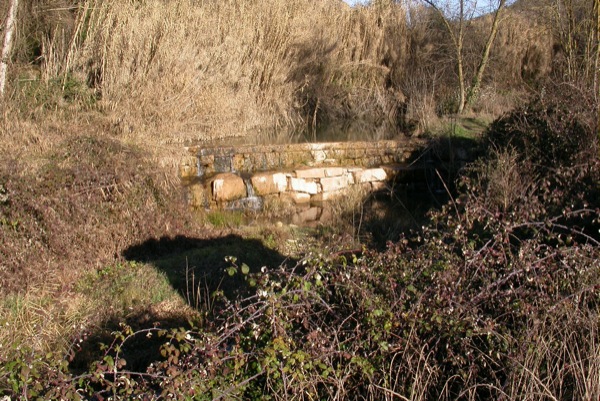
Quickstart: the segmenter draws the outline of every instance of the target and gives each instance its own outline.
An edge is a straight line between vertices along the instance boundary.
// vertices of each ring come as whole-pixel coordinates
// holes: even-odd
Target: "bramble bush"
[[[431,221],[420,232],[407,234],[382,252],[367,249],[353,254],[309,254],[296,265],[256,271],[235,258],[228,258],[231,265],[223,274],[237,275],[248,289],[237,293],[246,295],[229,299],[216,287],[211,295],[214,321],[207,327],[184,327],[167,330],[156,327],[134,330],[124,325],[85,373],[75,376],[64,362],[49,363],[41,359],[0,367],[1,394],[27,399],[33,389],[45,399],[217,399],[295,400],[334,399],[471,400],[596,399],[600,397],[600,341],[599,332],[600,272],[598,190],[600,171],[597,159],[578,153],[562,160],[559,153],[548,159],[543,151],[548,140],[573,133],[559,124],[560,132],[543,123],[544,129],[530,134],[537,139],[516,145],[525,138],[510,138],[536,128],[523,121],[543,122],[548,114],[541,112],[532,121],[530,109],[506,116],[505,120],[524,124],[521,130],[489,131],[487,156],[466,169],[457,187],[459,194],[440,210],[431,214]],[[145,371],[130,371],[127,350],[130,342],[159,337],[160,359],[151,363]],[[596,146],[594,136],[581,136],[589,141],[570,150],[587,152]],[[581,127],[575,120],[569,127]],[[28,371],[36,375],[14,374]],[[492,130],[504,125],[498,121]]]

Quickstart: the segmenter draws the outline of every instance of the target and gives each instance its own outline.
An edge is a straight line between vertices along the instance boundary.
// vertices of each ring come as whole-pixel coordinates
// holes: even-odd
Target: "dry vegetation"
[[[454,66],[448,40],[434,14],[416,4],[410,7],[383,1],[364,8],[350,8],[337,1],[253,1],[242,4],[186,1],[171,3],[156,1],[139,2],[73,1],[24,2],[15,58],[19,63],[11,67],[11,98],[30,114],[32,96],[44,110],[60,108],[76,99],[79,103],[68,108],[80,109],[81,103],[101,112],[110,128],[124,136],[170,143],[288,131],[303,130],[325,122],[343,119],[364,119],[404,130],[419,124],[422,131],[436,122],[437,118],[453,110],[456,95]],[[543,25],[530,24],[530,18],[510,15],[502,28],[492,59],[493,66],[485,83],[481,108],[494,116],[507,110],[523,95],[522,82],[546,77],[552,70],[551,60],[552,36]],[[486,28],[485,21],[476,21],[467,35],[466,72],[475,68],[477,48],[483,46],[477,39]]]
[[[5,96],[0,103],[0,397],[69,399],[132,390],[160,399],[158,387],[176,394],[193,382],[197,398],[260,398],[265,391],[275,399],[541,399],[595,399],[599,398],[598,273],[598,199],[597,130],[598,32],[588,17],[592,6],[587,1],[521,1],[512,7],[501,27],[473,117],[490,120],[537,97],[536,105],[524,107],[496,122],[489,137],[495,151],[465,179],[463,197],[442,212],[422,236],[394,244],[388,251],[352,255],[339,253],[334,261],[311,256],[293,269],[277,268],[289,257],[305,253],[301,246],[288,250],[294,234],[271,227],[243,237],[227,223],[194,219],[187,209],[175,171],[184,142],[295,133],[347,119],[415,135],[438,128],[456,108],[456,81],[450,44],[433,12],[414,3],[375,1],[368,7],[351,8],[338,1],[296,0],[203,1],[21,0],[16,39]],[[481,31],[487,29],[485,16],[470,23],[465,52],[467,74],[475,69]],[[553,11],[558,3],[574,5],[571,19]],[[118,363],[122,345],[127,350],[128,372]],[[461,293],[452,285],[468,277]],[[7,2],[1,2],[0,17],[6,16]],[[233,277],[220,277],[233,264]],[[316,254],[337,251],[323,246]],[[199,362],[212,369],[196,370]]]

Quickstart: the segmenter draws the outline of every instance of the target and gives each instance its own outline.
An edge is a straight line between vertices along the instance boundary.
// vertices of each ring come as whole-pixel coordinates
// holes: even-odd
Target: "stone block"
[[[200,163],[202,166],[206,166],[213,165],[214,163],[215,158],[213,154],[208,154],[204,155],[200,155],[199,158]]]
[[[267,169],[267,164],[266,157],[264,153],[251,153],[250,156],[250,162],[253,166],[253,167],[256,171],[265,170]]]
[[[293,168],[304,165],[309,165],[312,159],[312,157],[309,151],[295,151],[291,152],[286,152],[284,156],[282,154],[282,167]]]
[[[266,168],[268,170],[272,170],[280,167],[281,165],[280,158],[280,154],[281,153],[272,151],[270,152],[265,152],[265,156]]]
[[[248,154],[237,154],[232,157],[232,172],[250,172],[253,170],[251,161]]]
[[[372,182],[377,181],[383,181],[387,179],[387,174],[383,168],[371,168],[360,171],[354,172],[354,178],[356,183]]]
[[[212,195],[213,199],[218,202],[226,202],[242,198],[247,196],[246,186],[242,178],[232,173],[222,173],[217,175],[211,180]]]
[[[347,171],[347,169],[342,167],[328,167],[326,168],[325,169],[325,176],[328,177],[332,177],[344,175]]]
[[[287,188],[287,178],[286,174],[282,173],[259,173],[252,176],[250,180],[253,188],[256,195],[260,196],[277,193],[285,192]]]
[[[324,202],[339,198],[342,196],[344,196],[346,192],[343,190],[338,190],[336,191],[324,192],[314,195],[310,197],[311,202]]]
[[[351,159],[359,159],[365,156],[365,150],[362,148],[356,147],[358,148],[348,149],[347,152],[347,157]]]
[[[370,183],[371,187],[371,191],[374,192],[385,191],[389,189],[387,183],[382,181],[375,181]]]
[[[289,190],[295,192],[299,192],[314,195],[312,194],[316,194],[321,191],[319,186],[316,182],[307,180],[302,178],[298,178],[290,177],[289,180]]]
[[[410,168],[410,167],[404,164],[392,163],[380,167],[386,171],[388,181],[394,178],[403,172]]]
[[[232,156],[228,155],[223,155],[225,156],[216,156],[214,159],[214,170],[218,173],[232,172]]]
[[[188,199],[189,205],[193,208],[204,208],[208,206],[210,202],[206,188],[200,183],[196,183],[189,186],[188,189]]]
[[[382,154],[381,156],[381,160],[383,164],[387,164],[392,163],[395,161],[395,156],[392,154]]]
[[[198,175],[197,164],[197,158],[192,156],[185,156],[180,162],[179,166],[179,170],[180,178],[189,178],[194,177]]]
[[[309,203],[311,199],[311,195],[306,193],[294,192],[281,193],[280,198],[283,202],[290,201],[294,203],[295,204],[302,204]]]
[[[339,190],[347,188],[352,183],[350,183],[347,175],[340,175],[342,176],[330,177],[325,177],[320,180],[321,186],[323,192],[330,192]]]
[[[311,150],[312,161],[314,164],[318,164],[324,162],[328,157],[326,151],[322,150]]]
[[[348,158],[347,151],[347,149],[343,148],[341,149],[332,149],[332,155],[334,159],[336,159],[339,164],[344,164]]]
[[[369,157],[373,157],[381,155],[380,154],[380,150],[375,147],[370,147],[365,149],[365,156]]]
[[[321,213],[321,208],[313,206],[307,209],[299,211],[292,216],[291,220],[292,224],[300,225],[309,222],[314,221],[318,221]]]
[[[377,156],[366,157],[365,160],[365,165],[371,168],[376,168],[374,167],[379,166],[384,163],[381,162],[381,158],[378,154]]]
[[[304,169],[299,169],[294,171],[296,179],[297,178],[321,178],[326,176],[326,169],[322,168],[306,168]]]

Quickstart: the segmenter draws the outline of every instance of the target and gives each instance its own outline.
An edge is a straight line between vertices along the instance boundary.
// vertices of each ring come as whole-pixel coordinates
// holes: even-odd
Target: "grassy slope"
[[[189,303],[208,307],[206,294],[195,292],[189,300],[179,295],[186,290],[185,269],[222,269],[224,255],[256,251],[249,264],[256,270],[264,259],[275,266],[286,256],[284,250],[220,229],[190,219],[175,173],[180,151],[178,144],[188,140],[251,133],[258,128],[306,123],[313,118],[316,104],[331,115],[385,114],[395,93],[382,96],[380,90],[394,67],[382,66],[381,59],[390,56],[401,66],[402,52],[391,54],[389,49],[403,34],[403,28],[378,23],[382,15],[392,22],[399,11],[379,10],[352,11],[326,2],[313,9],[302,2],[274,2],[259,8],[211,4],[210,8],[190,8],[190,1],[168,9],[165,2],[147,2],[137,11],[132,3],[116,9],[97,9],[105,20],[92,28],[73,53],[55,53],[57,63],[40,69],[14,68],[10,101],[2,105],[0,133],[0,195],[0,284],[0,343],[3,349],[29,346],[35,352],[54,350],[66,353],[72,338],[81,337],[122,320],[141,327],[158,321],[167,326],[183,324],[190,318],[204,322],[205,316],[185,307]],[[127,256],[137,245],[154,246],[153,238],[168,250],[151,260]],[[104,82],[92,90],[82,83],[94,77],[92,71],[102,71]],[[61,76],[65,62],[71,63],[73,75]],[[138,12],[145,16],[143,22],[136,18]],[[287,235],[273,230],[272,236]],[[215,279],[201,274],[198,279]],[[176,272],[178,281],[168,276]]]

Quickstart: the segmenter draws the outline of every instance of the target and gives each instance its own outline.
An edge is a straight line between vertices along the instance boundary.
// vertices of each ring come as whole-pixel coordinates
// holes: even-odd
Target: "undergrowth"
[[[277,252],[278,231],[267,233],[268,243],[227,234],[241,222],[214,214],[211,227],[191,221],[177,183],[166,168],[180,155],[166,144],[284,129],[307,128],[341,117],[387,121],[395,127],[426,131],[453,107],[452,70],[443,49],[445,42],[423,8],[403,9],[399,3],[375,2],[372,7],[344,8],[334,2],[273,1],[231,2],[128,2],[60,0],[22,3],[25,10],[5,98],[0,106],[0,396],[10,399],[265,399],[568,400],[600,398],[600,349],[598,345],[599,177],[595,97],[571,84],[542,90],[539,101],[507,114],[490,126],[485,157],[465,170],[455,197],[418,232],[401,235],[402,228],[388,227],[397,240],[380,252],[354,246],[351,252],[337,252],[340,242],[362,242],[360,226],[340,233],[324,230],[322,237],[333,246],[308,252],[295,242],[294,255],[306,254],[298,262]],[[499,83],[525,80],[520,74],[548,75],[548,37],[529,47],[540,28],[512,17],[494,62],[498,64],[480,107],[490,115],[511,108],[514,95]],[[336,213],[337,220],[362,221],[362,209]],[[419,69],[407,80],[406,66],[436,66]],[[573,91],[566,100],[556,101],[555,94]],[[531,78],[533,87],[545,81]]]
[[[596,139],[585,132],[547,132],[534,125],[526,129],[536,138],[552,135],[579,135],[589,140],[577,155],[548,163],[510,141],[499,141],[511,132],[490,131],[487,138],[492,144],[483,158],[465,170],[458,186],[459,194],[435,213],[421,231],[404,235],[382,252],[366,249],[328,255],[310,252],[298,262],[260,265],[262,258],[250,263],[229,255],[215,274],[222,280],[198,281],[185,270],[187,299],[203,317],[153,323],[132,311],[129,319],[113,322],[113,335],[74,337],[70,354],[34,352],[26,343],[13,350],[0,369],[1,394],[16,398],[71,399],[233,399],[296,400],[331,399],[475,400],[492,399],[597,399],[600,395],[598,318],[600,279],[598,187],[600,167],[595,157]],[[139,267],[136,263],[99,271],[99,279],[107,277],[107,292],[123,289]],[[182,243],[165,241],[154,244],[158,256],[164,247],[176,253]],[[568,124],[571,130],[588,129],[580,124]],[[505,118],[517,122],[520,111]],[[533,105],[525,115],[538,113]]]

